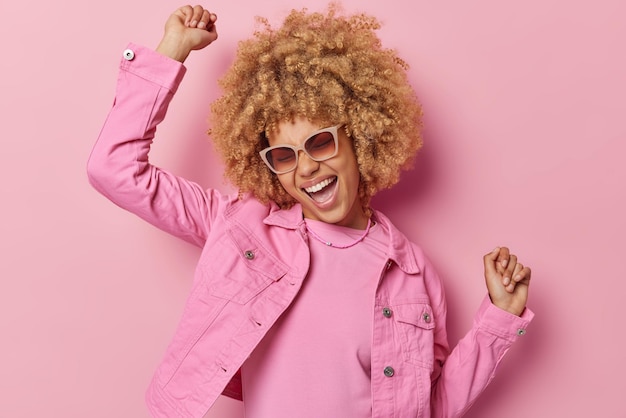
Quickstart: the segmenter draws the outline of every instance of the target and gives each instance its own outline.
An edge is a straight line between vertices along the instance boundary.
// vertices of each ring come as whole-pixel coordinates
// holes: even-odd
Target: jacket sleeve
[[[205,191],[198,185],[150,164],[148,154],[158,125],[164,118],[169,104],[186,71],[182,64],[143,47],[130,44],[121,61],[114,103],[88,160],[87,169],[88,178],[92,186],[117,205],[132,212],[161,229],[198,246],[202,246],[206,240],[211,220],[215,218],[222,199],[216,191]]]
[[[435,357],[431,393],[431,418],[450,418],[463,416],[494,377],[496,369],[508,350],[516,340],[525,334],[526,328],[534,316],[533,312],[526,308],[520,317],[513,315],[493,305],[487,294],[483,300],[474,318],[473,326],[450,353],[445,326],[446,322],[446,304],[442,286],[432,266],[427,262],[426,272],[429,283],[435,283],[431,287],[431,300],[436,317],[439,318],[434,337],[434,353]]]

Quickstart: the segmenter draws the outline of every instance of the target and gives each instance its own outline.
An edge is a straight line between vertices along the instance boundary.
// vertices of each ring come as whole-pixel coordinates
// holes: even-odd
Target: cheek
[[[349,143],[343,143],[343,150],[345,150],[345,157],[343,163],[343,167],[344,173],[350,182],[351,186],[355,186],[356,184],[357,189],[360,182],[360,177],[359,167],[356,155],[352,148],[352,145]]]
[[[359,185],[361,176],[359,171],[359,167],[355,157],[350,163],[349,168],[350,166],[350,174],[349,174],[351,182],[357,189]]]
[[[293,177],[289,176],[290,172],[285,174],[279,175],[277,176],[280,183],[284,190],[289,194],[293,196],[293,192],[295,188]]]

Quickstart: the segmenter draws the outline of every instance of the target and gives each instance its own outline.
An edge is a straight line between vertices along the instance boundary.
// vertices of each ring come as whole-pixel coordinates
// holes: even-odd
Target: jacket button
[[[423,319],[426,323],[430,323],[432,318],[431,317],[429,313],[424,313],[423,315]]]
[[[395,374],[395,370],[392,367],[388,366],[384,368],[384,375],[387,377],[391,377]]]
[[[246,259],[251,260],[255,258],[255,255],[253,251],[249,250],[248,250],[244,252],[244,255]]]
[[[382,309],[382,312],[384,317],[389,318],[392,316],[392,310],[390,308],[386,307]]]
[[[135,56],[135,55],[134,51],[130,49],[126,49],[123,53],[124,58],[129,61],[133,60]]]

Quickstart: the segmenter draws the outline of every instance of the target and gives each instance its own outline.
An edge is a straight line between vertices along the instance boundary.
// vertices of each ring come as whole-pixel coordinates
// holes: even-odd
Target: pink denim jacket
[[[183,65],[132,43],[122,60],[114,104],[88,161],[88,176],[92,185],[110,200],[166,231],[203,248],[191,291],[175,335],[147,391],[147,404],[154,417],[203,417],[221,393],[241,400],[240,367],[269,329],[294,299],[307,275],[311,258],[300,206],[281,211],[276,205],[264,205],[250,197],[224,196],[151,165],[148,156],[152,139],[185,72]],[[370,319],[373,323],[371,373],[372,417],[460,417],[491,380],[498,364],[512,343],[522,335],[533,315],[527,308],[521,318],[498,309],[486,297],[475,316],[473,327],[450,353],[446,331],[446,304],[441,281],[421,250],[396,229],[384,215],[376,211],[375,219],[391,232],[387,261],[377,273],[379,281]]]

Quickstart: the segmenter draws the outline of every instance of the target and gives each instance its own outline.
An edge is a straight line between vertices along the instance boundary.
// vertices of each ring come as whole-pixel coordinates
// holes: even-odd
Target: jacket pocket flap
[[[224,239],[212,243],[210,260],[205,259],[201,263],[206,274],[209,292],[215,296],[228,299],[241,304],[245,304],[258,295],[271,284],[278,281],[288,273],[288,266],[280,260],[256,238],[252,234],[235,224],[230,227]]]
[[[425,303],[412,303],[408,304],[402,304],[393,307],[394,315],[397,321],[416,326],[423,329],[433,329],[435,326],[435,320],[431,306]]]
[[[287,273],[288,267],[272,253],[250,233],[237,225],[233,225],[228,231],[230,237],[238,252],[238,257],[246,267],[267,278],[273,281],[277,281]]]

